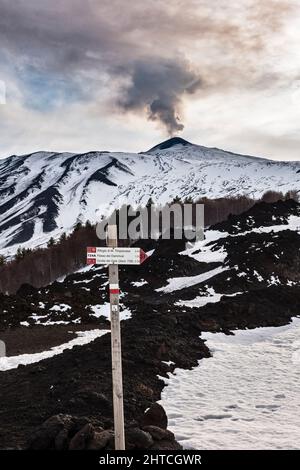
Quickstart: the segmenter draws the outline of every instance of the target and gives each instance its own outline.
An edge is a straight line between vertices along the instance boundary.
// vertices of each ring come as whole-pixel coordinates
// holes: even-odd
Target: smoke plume
[[[185,94],[191,94],[201,87],[201,80],[197,75],[184,60],[164,60],[157,58],[135,62],[131,68],[126,71],[130,78],[129,84],[122,87],[118,103],[121,108],[126,111],[147,111],[150,120],[161,122],[166,128],[170,135],[182,130],[184,127],[180,119],[180,114],[182,99]]]

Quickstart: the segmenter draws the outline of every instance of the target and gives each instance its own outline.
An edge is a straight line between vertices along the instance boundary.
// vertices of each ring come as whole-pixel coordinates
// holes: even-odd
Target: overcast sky
[[[22,154],[38,150],[67,151],[109,150],[142,151],[173,135],[179,135],[195,143],[243,153],[277,159],[300,160],[300,0],[23,0],[0,0],[0,112],[0,158],[12,154]]]

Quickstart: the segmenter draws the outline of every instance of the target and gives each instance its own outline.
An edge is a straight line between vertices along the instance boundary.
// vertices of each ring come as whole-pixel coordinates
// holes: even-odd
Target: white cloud
[[[166,137],[165,129],[147,118],[151,104],[157,100],[172,107],[153,117],[163,120],[169,116],[176,121],[178,112],[185,126],[182,136],[203,145],[216,146],[229,150],[281,159],[298,159],[299,135],[300,64],[299,39],[300,0],[270,0],[264,3],[258,0],[218,1],[217,6],[209,0],[150,0],[145,3],[134,1],[128,4],[125,12],[121,0],[110,0],[82,2],[78,0],[63,0],[56,5],[49,1],[41,3],[35,0],[9,2],[1,0],[0,37],[3,46],[0,61],[0,80],[4,81],[7,89],[6,104],[0,106],[0,158],[13,153],[24,153],[43,149],[58,151],[83,151],[98,149],[142,151]],[[192,96],[186,95],[187,63],[190,68],[190,78],[200,77],[199,85]],[[166,61],[170,61],[170,77],[160,75]],[[153,76],[146,87],[140,85],[140,77],[144,81]],[[142,68],[143,73],[137,80],[134,74]],[[127,112],[119,107],[120,102],[126,103]]]

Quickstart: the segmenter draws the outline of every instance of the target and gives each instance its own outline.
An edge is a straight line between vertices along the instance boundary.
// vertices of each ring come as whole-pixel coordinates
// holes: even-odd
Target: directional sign
[[[123,265],[139,265],[143,263],[148,257],[148,256],[142,249],[138,248],[124,248],[96,247],[87,247],[87,264],[99,264],[110,265],[114,264]]]
[[[141,248],[118,248],[117,225],[108,225],[107,232],[107,247],[87,247],[87,264],[99,264],[108,265],[109,275],[110,318],[111,322],[111,344],[113,396],[115,445],[115,450],[125,450],[124,414],[123,393],[122,362],[121,337],[119,303],[119,270],[118,265],[140,265],[149,257]]]

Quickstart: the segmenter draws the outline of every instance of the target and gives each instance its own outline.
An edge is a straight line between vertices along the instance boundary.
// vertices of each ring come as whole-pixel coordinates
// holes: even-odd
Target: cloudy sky
[[[0,0],[0,158],[15,153],[19,154],[40,150],[68,151],[107,150],[138,151],[145,150],[172,135],[179,135],[198,144],[277,159],[300,160],[300,0],[113,0]]]

